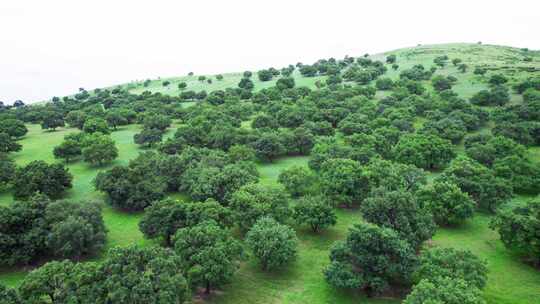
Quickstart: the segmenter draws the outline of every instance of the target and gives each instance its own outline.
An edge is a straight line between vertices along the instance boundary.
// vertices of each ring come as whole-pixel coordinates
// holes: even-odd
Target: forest
[[[390,303],[419,304],[540,303],[540,63],[540,51],[479,44],[422,45],[373,55],[321,59],[313,63],[297,63],[282,67],[228,74],[187,76],[145,80],[90,90],[80,88],[76,94],[33,104],[0,102],[0,304],[31,303]]]

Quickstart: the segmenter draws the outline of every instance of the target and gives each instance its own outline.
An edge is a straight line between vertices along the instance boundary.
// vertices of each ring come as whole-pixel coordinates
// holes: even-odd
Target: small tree
[[[148,129],[144,128],[141,132],[134,135],[134,142],[139,145],[146,147],[152,147],[161,142],[162,140],[163,135],[163,131],[156,129]]]
[[[0,153],[0,189],[12,181],[16,169],[15,162],[4,153]]]
[[[178,85],[178,89],[181,90],[183,90],[187,88],[187,83],[185,82],[180,82]]]
[[[60,145],[55,147],[53,150],[53,154],[56,159],[63,159],[67,162],[68,162],[73,159],[82,155],[82,153],[81,144],[74,140],[68,139],[63,141]]]
[[[251,90],[255,87],[254,86],[253,80],[252,82],[250,78],[242,78],[238,84],[238,87],[247,90]]]
[[[488,271],[485,262],[481,260],[469,251],[463,251],[450,248],[436,248],[423,251],[420,257],[420,265],[414,273],[414,277],[416,281],[441,277],[448,277],[454,279],[462,279],[468,284],[477,288],[481,289],[486,285]]]
[[[388,55],[386,58],[386,61],[387,63],[392,64],[396,62],[396,58],[397,58],[395,54],[390,54],[392,55]]]
[[[55,129],[59,127],[63,127],[65,125],[64,120],[64,119],[61,113],[53,111],[44,111],[42,114],[42,118],[41,127],[46,130],[50,129],[54,131]]]
[[[540,200],[529,201],[525,206],[509,209],[504,209],[500,210],[495,218],[491,221],[490,225],[491,229],[495,230],[499,233],[501,241],[507,248],[515,250],[524,255],[536,266],[540,265]]]
[[[19,151],[22,149],[22,145],[18,144],[11,136],[5,133],[0,133],[0,153],[4,153],[15,152]]]
[[[434,278],[421,280],[418,284],[414,286],[412,291],[403,302],[403,304],[419,304],[434,303],[457,304],[485,304],[485,302],[482,298],[482,294],[481,290],[473,286],[471,286],[465,281],[461,279],[454,279],[446,277],[439,278]]]
[[[252,146],[258,158],[262,160],[272,162],[276,157],[281,156],[285,153],[285,149],[281,142],[281,141],[278,135],[274,133],[264,133],[254,142],[253,142]]]
[[[97,133],[85,139],[85,145],[82,151],[83,159],[87,162],[93,165],[102,165],[111,161],[118,157],[118,150],[113,140],[109,136]]]
[[[457,66],[463,61],[459,58],[454,58],[453,60],[452,58],[452,64],[455,66]]]
[[[412,248],[419,249],[423,242],[429,239],[434,235],[436,227],[430,212],[420,206],[413,195],[409,192],[403,190],[389,191],[384,188],[378,188],[372,192],[368,198],[361,205],[360,210],[364,219],[369,222],[384,227],[390,228],[396,231],[402,239],[406,240],[410,243]]]
[[[241,230],[244,232],[248,231],[255,223],[259,219],[263,217],[271,217],[279,222],[283,223],[287,221],[290,215],[289,204],[289,197],[279,188],[268,187],[258,184],[249,184],[242,187],[232,195],[230,202],[230,207],[234,212],[235,219]]]
[[[18,138],[24,136],[28,131],[23,121],[16,119],[4,119],[0,120],[0,133],[5,133],[12,137]]]
[[[73,177],[69,172],[69,170],[60,164],[48,164],[43,161],[33,161],[23,167],[17,168],[13,181],[14,197],[18,199],[24,199],[28,198],[37,192],[44,194],[52,198],[58,198],[68,189],[72,187],[72,181]]]
[[[322,229],[330,226],[334,226],[337,222],[337,218],[332,206],[328,203],[326,199],[320,196],[307,196],[300,199],[294,207],[293,217],[298,224],[305,224],[309,225],[313,232],[317,233]]]
[[[253,252],[261,264],[263,270],[273,270],[288,263],[296,257],[298,241],[294,230],[287,226],[279,223],[269,217],[264,217],[259,219],[246,235],[246,242]]]
[[[100,118],[90,118],[84,123],[83,130],[85,133],[92,134],[98,132],[102,133],[103,134],[109,134],[110,132],[109,126],[107,122],[104,119]]]
[[[394,230],[367,223],[360,223],[349,229],[349,233],[346,240],[334,243],[330,253],[330,264],[324,271],[325,279],[330,285],[341,288],[365,290],[369,296],[384,291],[394,282],[407,283],[410,279],[410,275],[416,264],[415,252],[406,241],[402,240]]]
[[[445,181],[435,181],[433,184],[425,186],[418,191],[416,195],[421,206],[431,211],[434,217],[435,222],[440,225],[455,225],[460,223],[469,218],[473,217],[476,205],[474,201],[456,185]]]
[[[315,181],[315,177],[311,171],[307,168],[300,166],[291,166],[280,173],[278,177],[278,182],[283,185],[286,190],[294,197],[298,197],[309,193],[314,185]]]
[[[343,204],[350,206],[360,202],[366,197],[369,190],[369,185],[367,181],[367,177],[359,162],[353,160],[336,158],[338,159],[329,159],[323,163],[320,172],[320,184],[322,193],[332,201],[333,205],[339,205]]]
[[[221,285],[230,281],[239,266],[239,260],[242,256],[243,251],[241,245],[224,230],[213,221],[206,221],[192,227],[182,228],[177,231],[174,238],[174,250],[179,255],[190,282],[194,286],[203,286],[206,294],[210,293],[212,287]]]

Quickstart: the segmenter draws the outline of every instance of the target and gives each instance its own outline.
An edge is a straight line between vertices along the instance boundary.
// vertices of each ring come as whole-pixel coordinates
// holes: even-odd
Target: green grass
[[[398,303],[401,299],[367,299],[361,293],[340,291],[328,286],[324,280],[322,270],[329,261],[328,257],[329,249],[334,241],[345,238],[349,226],[360,221],[359,211],[337,209],[338,225],[319,234],[314,234],[303,227],[296,227],[300,243],[298,258],[292,265],[281,271],[264,273],[252,258],[244,262],[233,282],[204,301],[214,303]],[[540,271],[521,262],[520,258],[505,248],[499,240],[497,234],[488,228],[490,217],[483,214],[478,215],[459,228],[440,228],[429,245],[452,247],[469,250],[487,261],[490,273],[484,296],[488,303],[540,303]],[[498,71],[512,74],[518,79],[527,78],[531,73],[512,69],[508,67],[538,66],[538,56],[531,62],[520,61],[522,54],[520,50],[505,47],[470,44],[449,44],[397,50],[383,54],[372,55],[372,59],[383,59],[388,54],[397,54],[400,68],[397,72],[389,68],[386,76],[396,79],[400,71],[420,63],[429,68],[433,64],[433,58],[446,53],[451,59],[459,57],[470,67],[468,72],[463,74],[450,64],[443,69],[438,69],[437,74],[453,75],[459,78],[454,90],[464,99],[485,88],[485,79],[472,73],[474,65],[489,65],[492,70],[485,77]],[[105,170],[114,165],[123,164],[136,157],[141,150],[133,142],[133,135],[139,131],[139,125],[129,125],[111,134],[121,152],[119,158],[110,165],[98,168],[92,167],[83,162],[76,162],[68,166],[74,177],[74,187],[67,194],[67,198],[75,200],[104,200],[103,196],[94,190],[92,180],[100,170]],[[53,132],[43,132],[38,125],[29,125],[29,133],[20,141],[24,149],[13,157],[20,166],[37,159],[53,162],[52,148],[61,142],[64,136],[78,130],[66,128]],[[117,211],[109,207],[104,207],[104,220],[109,231],[106,247],[140,244],[144,246],[153,242],[144,239],[138,228],[141,213],[129,213]],[[188,83],[188,90],[199,91],[203,89],[210,91],[236,86],[241,77],[241,73],[225,74],[222,82],[214,79],[211,85],[197,81],[198,76],[169,78],[171,85],[167,88],[162,86],[163,79],[152,81],[147,88],[140,83],[124,84],[132,93],[139,93],[145,90],[172,95],[178,95],[177,85],[181,80]],[[278,176],[281,171],[293,165],[307,166],[308,157],[285,157],[268,164],[259,164],[260,182],[266,185],[276,185]],[[12,286],[19,284],[29,269],[25,268],[0,269],[0,283]],[[296,71],[294,75],[297,85],[312,87],[320,77],[310,78],[301,77]],[[0,204],[9,204],[13,201],[10,192],[2,192],[0,196]],[[253,75],[256,89],[272,86],[276,81],[261,82]],[[530,156],[540,162],[540,147],[531,147]],[[518,205],[529,197],[517,197],[512,203]],[[182,194],[173,192],[172,197],[180,199],[188,199]],[[513,94],[512,103],[521,103],[521,98]],[[377,92],[376,99],[385,96],[388,92]],[[425,122],[419,118],[414,127],[419,127]],[[457,146],[458,153],[463,153],[463,146]],[[429,177],[431,181],[438,173],[432,173]],[[249,127],[249,122],[243,122],[244,127]],[[488,127],[479,132],[488,132]],[[167,135],[173,134],[173,127]]]

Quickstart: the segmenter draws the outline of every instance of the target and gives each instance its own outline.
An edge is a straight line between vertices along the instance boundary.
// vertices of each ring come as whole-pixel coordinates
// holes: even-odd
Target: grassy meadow
[[[341,291],[328,286],[321,271],[329,263],[328,252],[333,242],[345,238],[348,228],[362,220],[358,211],[353,209],[338,209],[338,225],[315,235],[305,227],[296,227],[300,242],[298,259],[283,271],[267,273],[261,271],[259,266],[252,258],[245,261],[231,284],[207,298],[196,298],[196,302],[241,304],[256,303],[399,303],[401,299],[383,297],[375,299],[366,298],[362,293]],[[479,214],[458,228],[439,228],[434,238],[425,246],[440,246],[467,249],[487,261],[489,270],[488,283],[483,293],[487,303],[508,304],[540,303],[540,270],[521,262],[519,257],[505,248],[500,241],[497,233],[489,229],[490,215]],[[449,45],[427,46],[398,50],[383,54],[373,55],[372,58],[381,60],[388,54],[397,54],[399,67],[396,72],[389,67],[386,76],[396,79],[401,70],[417,64],[432,65],[434,57],[445,54],[451,58],[460,57],[470,68],[464,75],[450,64],[436,74],[453,75],[459,79],[453,90],[466,99],[487,86],[480,77],[472,73],[474,65],[487,65],[493,70],[504,70],[519,79],[527,77],[528,73],[519,68],[539,64],[532,62],[513,62],[514,58],[521,56],[521,50],[511,48],[470,44],[453,44]],[[119,157],[111,164],[101,167],[93,167],[81,161],[68,164],[69,170],[74,176],[73,187],[67,194],[66,198],[79,201],[88,200],[103,200],[104,196],[95,191],[92,182],[98,172],[120,164],[125,164],[143,151],[133,141],[133,135],[141,129],[138,125],[129,125],[119,129],[111,134],[119,150]],[[60,143],[65,135],[79,130],[64,127],[53,132],[44,131],[37,125],[28,125],[29,132],[20,142],[23,146],[22,151],[12,155],[20,166],[34,160],[56,161],[52,153],[53,148]],[[188,85],[187,90],[213,90],[235,87],[243,74],[223,74],[224,79],[219,81],[212,77],[212,84],[197,81],[198,75],[154,80],[145,88],[141,81],[124,85],[133,93],[140,93],[146,90],[174,95],[179,94],[178,83],[184,80]],[[104,220],[109,231],[107,247],[136,243],[144,245],[152,242],[144,239],[137,226],[142,214],[117,211],[107,206],[104,209]],[[259,164],[260,182],[267,185],[275,185],[280,171],[293,165],[307,166],[309,157],[290,157],[278,159],[272,163]],[[29,269],[24,268],[0,269],[0,283],[12,286],[18,285]],[[305,78],[295,72],[296,85],[313,87],[316,80],[323,77]],[[277,78],[268,82],[260,82],[254,73],[253,79],[256,89],[272,86]],[[10,192],[0,192],[0,204],[10,204],[13,200]],[[540,161],[540,147],[531,147],[530,151],[535,160]],[[515,197],[511,203],[517,205],[530,197]],[[511,102],[521,103],[520,96],[514,95]],[[168,88],[162,85],[163,80],[172,81]],[[183,198],[182,194],[173,192],[172,197]],[[174,126],[168,131],[168,135],[174,134]],[[430,180],[439,173],[433,172]],[[463,146],[456,146],[459,152]],[[489,132],[488,127],[481,132]]]

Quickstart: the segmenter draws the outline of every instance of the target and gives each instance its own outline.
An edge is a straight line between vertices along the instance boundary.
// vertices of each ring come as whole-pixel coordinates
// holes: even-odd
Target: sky
[[[431,1],[427,0],[362,1],[246,0],[182,0],[171,1],[161,0],[144,1],[104,0],[0,0],[0,101],[11,103],[19,98],[28,103],[71,94],[81,87],[90,89],[124,83],[135,80],[184,75],[191,71],[197,74],[214,74],[274,67],[278,68],[298,62],[311,63],[321,58],[355,56],[417,45],[456,42],[477,42],[540,49],[540,1],[534,0],[492,1],[478,0]]]

